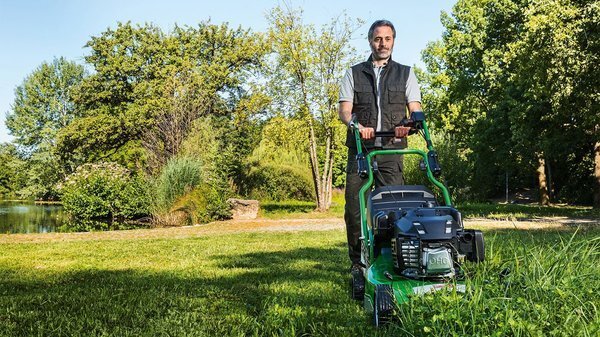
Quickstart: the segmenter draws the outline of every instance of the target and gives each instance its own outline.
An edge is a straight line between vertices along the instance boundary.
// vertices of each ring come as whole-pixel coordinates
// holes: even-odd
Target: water
[[[54,232],[58,231],[60,227],[67,223],[68,219],[67,215],[63,210],[62,206],[51,204],[36,204],[32,202],[24,202],[0,201],[0,233],[41,233]]]
[[[32,202],[6,201],[0,201],[0,234],[15,233],[38,233],[61,232],[78,232],[133,229],[150,227],[149,222],[133,221],[123,222],[107,220],[106,221],[94,220],[72,220],[64,210],[61,205],[53,204],[36,204]]]

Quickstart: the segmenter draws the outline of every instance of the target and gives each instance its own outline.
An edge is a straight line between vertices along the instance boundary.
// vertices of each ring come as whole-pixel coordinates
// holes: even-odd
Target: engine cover
[[[460,213],[452,207],[441,207],[417,208],[404,211],[397,211],[386,216],[387,219],[394,219],[393,226],[385,226],[390,227],[391,245],[395,272],[408,278],[423,279],[437,279],[453,277],[460,273],[460,264],[465,260],[478,262],[483,260],[483,238],[480,231],[462,229]]]

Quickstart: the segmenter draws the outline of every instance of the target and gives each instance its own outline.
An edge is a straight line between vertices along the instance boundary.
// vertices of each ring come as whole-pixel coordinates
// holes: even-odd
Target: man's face
[[[373,58],[375,61],[388,59],[392,53],[394,42],[393,32],[391,28],[387,26],[379,26],[373,31],[373,35],[372,40],[369,41],[372,52]]]

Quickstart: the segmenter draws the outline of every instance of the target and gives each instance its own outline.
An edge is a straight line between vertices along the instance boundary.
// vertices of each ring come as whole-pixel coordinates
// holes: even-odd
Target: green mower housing
[[[485,256],[482,231],[464,229],[461,214],[453,207],[447,187],[435,178],[442,173],[431,140],[423,112],[418,111],[411,114],[411,119],[403,120],[403,125],[411,127],[411,133],[418,133],[426,140],[427,152],[419,149],[379,149],[364,153],[358,127],[354,121],[349,124],[355,137],[357,148],[358,174],[366,179],[359,193],[359,199],[361,219],[361,260],[364,266],[365,287],[363,292],[352,287],[354,299],[363,300],[364,308],[373,315],[373,324],[378,326],[391,320],[398,305],[409,301],[412,296],[424,294],[442,289],[452,289],[459,292],[465,292],[464,277],[461,266],[465,261],[482,262]],[[422,169],[441,195],[441,204],[432,192],[422,185],[406,185],[374,187],[374,174],[377,174],[373,164],[375,157],[395,154],[420,156]],[[393,137],[393,132],[376,132],[375,137]]]

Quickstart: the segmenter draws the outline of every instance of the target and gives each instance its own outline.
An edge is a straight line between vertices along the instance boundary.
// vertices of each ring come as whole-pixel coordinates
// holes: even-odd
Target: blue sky
[[[195,26],[200,22],[210,18],[213,23],[227,22],[233,27],[241,26],[256,31],[265,31],[267,27],[266,12],[283,2],[275,0],[219,0],[206,1],[202,0],[86,0],[0,0],[0,85],[0,142],[6,142],[12,139],[4,124],[5,117],[13,102],[15,88],[43,62],[50,62],[57,56],[83,64],[88,50],[82,47],[93,36],[97,36],[108,28],[114,28],[119,21],[137,23],[151,22],[159,26],[167,33],[175,24]],[[394,22],[397,32],[394,60],[409,65],[422,65],[419,54],[428,42],[441,38],[442,26],[439,19],[442,9],[449,13],[456,0],[417,0],[413,1],[399,0],[383,2],[323,0],[295,0],[290,2],[294,8],[304,9],[304,22],[319,26],[328,22],[345,10],[349,17],[363,19],[366,23],[357,33],[352,42],[359,53],[368,56],[368,45],[366,41],[366,33],[373,20],[384,18]]]

